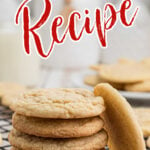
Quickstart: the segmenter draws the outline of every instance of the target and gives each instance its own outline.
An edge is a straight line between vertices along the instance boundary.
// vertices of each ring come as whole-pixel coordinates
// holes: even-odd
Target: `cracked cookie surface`
[[[84,118],[96,116],[100,115],[105,109],[104,104],[103,98],[101,97],[95,97],[93,93],[90,91],[83,89],[63,89],[59,88],[57,89],[41,89],[35,90],[28,92],[25,93],[20,96],[11,107],[11,109],[18,113],[26,116],[30,116],[44,118],[58,118],[63,119],[80,118]]]

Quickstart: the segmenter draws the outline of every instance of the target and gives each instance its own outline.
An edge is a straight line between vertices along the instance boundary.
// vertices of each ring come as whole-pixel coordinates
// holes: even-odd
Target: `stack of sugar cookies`
[[[104,124],[103,120],[99,117],[105,109],[104,104],[103,98],[99,96],[95,97],[93,93],[87,90],[81,89],[40,89],[38,90],[28,91],[20,96],[11,107],[15,111],[12,122],[13,124],[13,128],[9,135],[9,141],[13,147],[12,150],[99,150],[103,149],[107,144],[108,139],[107,134],[103,128]]]
[[[95,65],[91,66],[91,69],[96,71],[96,75],[89,75],[84,78],[84,80],[85,84],[89,85],[94,86],[99,83],[108,83],[112,85],[115,88],[119,90],[131,91],[142,92],[150,92],[150,58],[138,62],[133,60],[124,59],[120,59],[117,63],[113,64],[103,64]]]

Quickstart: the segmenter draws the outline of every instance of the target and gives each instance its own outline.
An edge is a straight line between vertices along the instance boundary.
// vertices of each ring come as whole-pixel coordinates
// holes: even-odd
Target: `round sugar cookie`
[[[121,83],[131,83],[142,82],[142,81],[150,79],[150,66],[141,64],[139,63],[135,63],[137,64],[118,64],[106,65],[102,65],[100,71],[99,71],[101,78],[105,80],[110,82]]]
[[[42,138],[25,134],[22,133],[14,129],[10,132],[9,137],[9,141],[11,145],[20,149],[25,150],[97,150],[102,148],[106,146],[107,144],[107,135],[105,131],[103,130],[96,134],[92,136],[79,138],[60,139]]]
[[[13,121],[12,119],[13,126],[15,129],[21,132],[31,135],[33,135],[41,137],[61,138],[66,138],[81,137],[90,136],[102,130],[104,124],[102,119],[100,117],[96,117],[81,119],[48,119],[42,118],[28,117],[20,115],[15,113],[13,116]]]
[[[101,96],[104,98],[104,102],[106,107],[106,109],[103,114],[103,118],[106,130],[108,134],[109,139],[108,141],[108,145],[110,149],[111,150],[145,150],[145,145],[142,132],[140,127],[138,123],[135,115],[132,109],[126,99],[122,97],[118,91],[108,84],[100,84],[95,87],[94,92],[96,96]]]
[[[125,85],[125,90],[129,91],[138,92],[150,92],[150,80],[142,82],[131,84],[129,84]]]
[[[149,137],[150,135],[150,108],[146,108],[142,107],[144,108],[134,108],[134,110],[138,120],[143,132],[144,136],[145,137]]]
[[[21,114],[27,116],[37,117],[44,118],[58,118],[62,119],[81,118],[86,118],[90,117],[97,116],[103,112],[105,110],[103,98],[99,97],[95,97],[93,93],[90,91],[83,89],[63,89],[60,88],[56,89],[40,89],[27,92],[26,92],[19,97],[11,106],[12,110],[13,110],[19,114]]]

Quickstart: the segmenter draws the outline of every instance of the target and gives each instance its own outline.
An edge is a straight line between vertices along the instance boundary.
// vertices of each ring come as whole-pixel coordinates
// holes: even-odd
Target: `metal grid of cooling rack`
[[[0,132],[2,135],[3,143],[2,141],[2,146],[0,146],[0,150],[10,150],[11,147],[8,141],[8,134],[10,131],[12,127],[11,122],[12,112],[9,108],[1,106],[0,107]]]
[[[1,146],[0,145],[0,150],[10,150],[11,146],[8,141],[8,135],[11,129],[12,129],[12,125],[11,121],[12,115],[13,112],[8,108],[0,105],[0,132],[2,135],[3,142]],[[146,149],[149,150],[150,150],[150,149]],[[107,148],[106,150],[108,150]]]

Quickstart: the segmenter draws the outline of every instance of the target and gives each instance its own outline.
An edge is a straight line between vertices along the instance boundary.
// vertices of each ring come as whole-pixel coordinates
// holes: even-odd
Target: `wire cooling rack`
[[[11,120],[13,112],[8,108],[0,105],[0,132],[2,135],[3,142],[1,146],[0,145],[0,150],[10,150],[11,148],[11,146],[8,141],[8,135],[11,129],[12,129],[12,125]],[[146,149],[149,150],[150,150],[150,149]],[[108,150],[107,148],[106,150]]]
[[[8,135],[12,127],[11,122],[12,112],[9,108],[1,106],[0,107],[0,132],[2,135],[2,137],[3,141],[1,147],[0,145],[0,150],[10,150],[11,147],[8,141]]]

